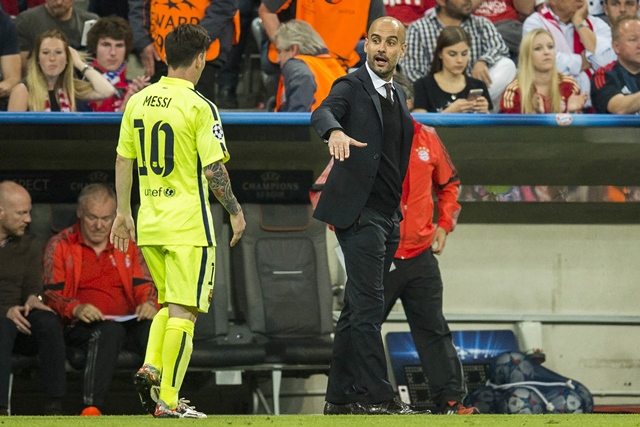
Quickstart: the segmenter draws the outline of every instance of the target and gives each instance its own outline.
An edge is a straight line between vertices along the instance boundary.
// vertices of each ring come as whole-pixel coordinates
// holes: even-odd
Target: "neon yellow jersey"
[[[131,97],[126,107],[121,124],[117,153],[123,157],[137,160],[141,206],[137,218],[138,245],[172,245],[215,246],[214,228],[209,206],[207,182],[203,172],[203,167],[220,160],[225,162],[229,159],[219,114],[214,104],[195,91],[192,83],[182,79],[163,77],[158,82],[149,86]]]

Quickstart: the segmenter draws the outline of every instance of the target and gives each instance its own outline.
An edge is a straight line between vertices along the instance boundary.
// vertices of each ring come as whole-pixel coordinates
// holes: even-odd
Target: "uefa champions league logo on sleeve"
[[[224,138],[224,133],[222,127],[219,123],[215,123],[212,129],[212,132],[215,138],[222,141]]]

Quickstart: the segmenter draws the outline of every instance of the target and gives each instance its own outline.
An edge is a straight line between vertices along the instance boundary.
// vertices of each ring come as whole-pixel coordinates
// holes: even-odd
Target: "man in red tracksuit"
[[[456,170],[445,148],[433,128],[422,125],[414,120],[414,135],[408,170],[403,183],[401,205],[404,220],[400,222],[400,242],[392,265],[384,283],[385,293],[385,320],[398,298],[401,300],[433,399],[441,413],[464,415],[478,413],[477,408],[465,408],[461,402],[467,391],[461,364],[454,346],[449,328],[442,310],[443,285],[436,255],[440,255],[444,249],[447,236],[455,227],[461,206],[457,203],[460,183]],[[404,88],[409,103],[414,98],[410,82],[404,76],[396,74],[393,79]],[[438,215],[437,225],[433,224],[434,204],[432,192],[436,194]]]

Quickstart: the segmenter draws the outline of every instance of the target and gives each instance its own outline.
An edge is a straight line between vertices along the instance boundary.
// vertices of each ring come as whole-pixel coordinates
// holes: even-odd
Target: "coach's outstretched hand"
[[[328,142],[329,151],[331,156],[342,162],[350,156],[350,146],[359,147],[366,147],[367,144],[358,141],[350,137],[340,130],[334,130],[330,135]]]
[[[114,247],[122,252],[127,252],[129,241],[135,242],[135,224],[131,215],[126,216],[121,214],[117,214],[112,226],[110,237],[110,241],[114,246]]]

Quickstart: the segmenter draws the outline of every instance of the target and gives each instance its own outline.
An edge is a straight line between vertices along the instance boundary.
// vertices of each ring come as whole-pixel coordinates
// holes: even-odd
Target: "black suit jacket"
[[[335,81],[329,94],[311,116],[311,123],[322,139],[328,139],[328,132],[333,129],[342,129],[350,138],[369,144],[363,148],[350,146],[350,157],[343,162],[335,161],[325,184],[314,214],[315,218],[339,228],[347,228],[355,222],[364,207],[372,188],[382,154],[383,138],[383,122],[379,94],[375,89],[366,67],[362,66],[356,71]],[[413,126],[411,117],[406,104],[406,98],[403,89],[394,83],[395,91],[401,107],[403,134],[401,164],[399,166],[400,175],[403,180],[407,170],[413,136]]]

